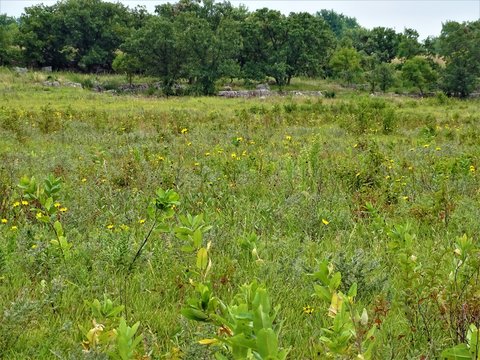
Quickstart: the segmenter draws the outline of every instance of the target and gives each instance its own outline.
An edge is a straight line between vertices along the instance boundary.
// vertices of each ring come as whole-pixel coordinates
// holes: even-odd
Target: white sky
[[[442,0],[438,1],[430,0],[340,0],[333,1],[313,0],[308,1],[300,0],[231,0],[232,5],[244,4],[251,10],[266,7],[279,10],[284,13],[305,11],[313,13],[322,9],[332,9],[337,12],[351,17],[355,17],[360,25],[370,29],[377,26],[381,26],[393,28],[398,32],[402,32],[405,27],[414,28],[419,32],[421,40],[430,35],[439,36],[443,22],[449,20],[460,21],[474,21],[480,19],[480,0]],[[39,1],[27,0],[0,0],[0,13],[5,13],[10,16],[20,16],[24,8],[36,4],[54,5],[56,1],[48,0]],[[125,4],[132,8],[138,5],[145,5],[149,11],[153,12],[155,5],[176,1],[142,0],[120,0]]]

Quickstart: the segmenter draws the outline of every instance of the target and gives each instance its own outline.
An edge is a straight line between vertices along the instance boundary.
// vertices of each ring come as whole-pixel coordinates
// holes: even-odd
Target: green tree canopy
[[[27,8],[20,19],[20,33],[19,44],[23,47],[26,61],[31,66],[44,66],[49,65],[59,69],[70,68],[91,71],[102,69],[109,70],[117,48],[130,33],[133,27],[139,24],[139,20],[146,15],[139,10],[131,12],[122,4],[105,2],[98,0],[64,0],[52,6],[39,5]]]
[[[381,27],[374,27],[368,34],[366,42],[363,47],[363,51],[368,55],[372,56],[373,55],[377,57],[381,62],[388,62],[392,60],[396,56],[398,49],[399,38],[394,29],[387,28]]]
[[[170,21],[156,16],[149,19],[146,24],[142,28],[135,31],[122,45],[123,56],[129,59],[127,64],[130,72],[135,72],[137,64],[141,64],[143,71],[149,75],[157,76],[161,79],[165,93],[169,94],[175,82],[181,75],[183,60],[186,56],[181,51],[179,39],[174,24]]]
[[[418,32],[414,29],[406,28],[403,33],[398,35],[399,39],[398,48],[398,57],[403,58],[411,58],[422,53],[422,46],[418,40],[419,36]]]
[[[333,52],[336,42],[333,33],[325,22],[318,17],[315,17],[307,13],[291,13],[287,19],[287,25],[288,31],[287,36],[286,47],[287,57],[286,61],[287,65],[287,84],[289,84],[292,77],[304,75],[312,77],[324,74],[325,68],[328,64],[328,60]]]
[[[244,76],[246,79],[262,80],[268,76],[273,77],[278,84],[283,86],[287,81],[287,51],[286,46],[288,37],[287,24],[287,18],[279,12],[265,8],[256,11],[248,16],[242,28],[243,45],[240,57],[240,62]]]
[[[342,38],[346,32],[350,29],[360,28],[360,26],[355,18],[348,17],[342,14],[339,14],[332,10],[327,10],[323,9],[315,15],[325,21],[330,28],[338,39]]]
[[[362,57],[354,48],[350,47],[345,47],[337,50],[333,55],[330,61],[330,65],[336,76],[342,80],[348,85],[352,85],[359,77],[361,73],[361,61]]]
[[[370,85],[370,91],[375,92],[378,86],[384,93],[394,83],[395,79],[395,72],[392,64],[379,62],[374,59],[368,59],[367,61],[365,75],[366,79]]]
[[[402,76],[407,84],[415,87],[419,90],[421,95],[424,95],[425,91],[434,87],[438,76],[432,65],[430,61],[424,57],[418,56],[406,60],[402,67]]]
[[[16,46],[15,41],[19,34],[18,25],[16,19],[5,15],[0,15],[0,66],[7,65],[12,65],[16,63],[20,60],[20,50],[18,46]]]
[[[480,20],[479,21],[459,23],[457,22],[448,22],[443,25],[441,34],[438,40],[438,47],[440,55],[446,60],[446,67],[442,81],[442,87],[446,93],[460,97],[467,97],[475,88],[478,83],[478,78],[480,75]]]

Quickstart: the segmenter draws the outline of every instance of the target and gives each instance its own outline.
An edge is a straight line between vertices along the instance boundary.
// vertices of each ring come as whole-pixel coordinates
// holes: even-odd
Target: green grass
[[[0,216],[9,222],[0,226],[0,357],[7,359],[28,359],[81,358],[83,336],[77,325],[90,328],[93,317],[84,300],[102,299],[104,294],[120,305],[125,265],[132,257],[150,225],[138,222],[146,218],[147,205],[157,188],[173,188],[181,195],[177,213],[203,213],[212,228],[205,238],[212,243],[212,285],[217,296],[229,301],[241,285],[257,279],[266,285],[274,305],[280,305],[279,318],[284,322],[280,340],[283,347],[293,346],[289,359],[321,359],[327,356],[319,337],[329,322],[328,305],[313,297],[313,280],[307,275],[317,270],[317,262],[327,258],[342,274],[344,289],[353,282],[359,283],[358,301],[368,309],[371,322],[377,315],[381,323],[374,358],[438,358],[442,350],[457,343],[452,323],[443,319],[438,304],[456,295],[449,284],[457,238],[466,234],[478,243],[480,142],[478,100],[466,101],[393,97],[371,98],[347,91],[334,99],[312,98],[234,99],[209,98],[163,98],[115,95],[74,88],[47,88],[41,85],[45,75],[31,74],[22,77],[3,70],[0,74]],[[140,320],[143,337],[140,353],[154,359],[171,358],[180,350],[185,359],[213,358],[208,349],[196,341],[214,336],[216,329],[189,322],[179,312],[193,290],[189,284],[192,258],[180,251],[181,242],[170,233],[155,232],[128,282],[129,324]],[[54,235],[49,228],[38,222],[28,206],[12,206],[22,198],[17,184],[22,176],[35,176],[39,181],[51,173],[64,179],[59,202],[69,210],[60,216],[74,253],[66,264],[50,242]],[[408,223],[416,238],[411,248],[393,248],[387,231]],[[263,263],[259,265],[238,241],[254,233],[258,236],[257,251]],[[417,267],[410,274],[396,254],[404,252],[415,256]],[[478,289],[475,277],[464,280],[466,289]],[[458,316],[453,303],[447,301],[445,313]],[[378,211],[380,222],[365,208],[368,202]],[[311,316],[302,312],[307,304],[316,309]],[[391,114],[392,127],[385,130],[385,121]],[[381,302],[388,310],[383,318],[379,312]],[[471,305],[477,295],[467,298],[459,297]],[[479,321],[472,312],[469,321]],[[64,79],[72,74],[57,74]]]

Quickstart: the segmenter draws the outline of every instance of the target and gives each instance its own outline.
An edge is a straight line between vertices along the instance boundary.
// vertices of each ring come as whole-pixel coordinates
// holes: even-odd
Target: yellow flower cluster
[[[20,201],[15,201],[13,204],[13,206],[14,208],[20,206],[20,205],[27,206],[29,204],[28,201],[24,200]]]
[[[309,315],[313,314],[314,310],[314,308],[308,305],[304,307],[303,308],[303,313],[307,315]]]

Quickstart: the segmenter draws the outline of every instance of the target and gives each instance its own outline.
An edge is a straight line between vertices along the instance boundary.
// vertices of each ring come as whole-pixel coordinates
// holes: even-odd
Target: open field
[[[368,96],[349,92],[338,93],[336,99],[314,98],[223,99],[212,97],[163,98],[113,95],[76,88],[42,86],[42,75],[17,76],[2,70],[0,82],[0,359],[104,359],[106,351],[117,351],[115,340],[87,335],[93,320],[105,325],[104,334],[117,327],[122,315],[130,326],[140,321],[137,335],[143,336],[132,359],[211,359],[220,346],[200,345],[198,340],[229,336],[229,331],[215,324],[190,321],[180,314],[190,298],[197,298],[193,284],[205,283],[216,298],[229,305],[242,286],[256,280],[266,288],[273,306],[280,306],[273,327],[282,348],[291,348],[288,359],[354,358],[363,352],[365,359],[433,359],[456,344],[466,343],[469,324],[480,325],[479,262],[479,232],[480,100],[458,101],[441,96],[425,99]],[[182,214],[204,214],[205,225],[202,242],[188,252],[177,228]],[[158,188],[174,190],[179,196],[178,205],[172,197],[153,213],[147,209]],[[112,315],[92,309],[91,302],[105,297],[126,308]],[[61,191],[44,188],[43,180],[50,175],[61,180]],[[149,239],[137,259],[133,260],[144,239]],[[357,295],[343,298],[357,283]],[[334,284],[334,272],[341,272],[341,283]],[[328,263],[328,274],[322,277],[320,268]],[[34,176],[40,190],[27,180]],[[167,211],[159,220],[157,212]],[[213,262],[208,270],[205,259]]]

